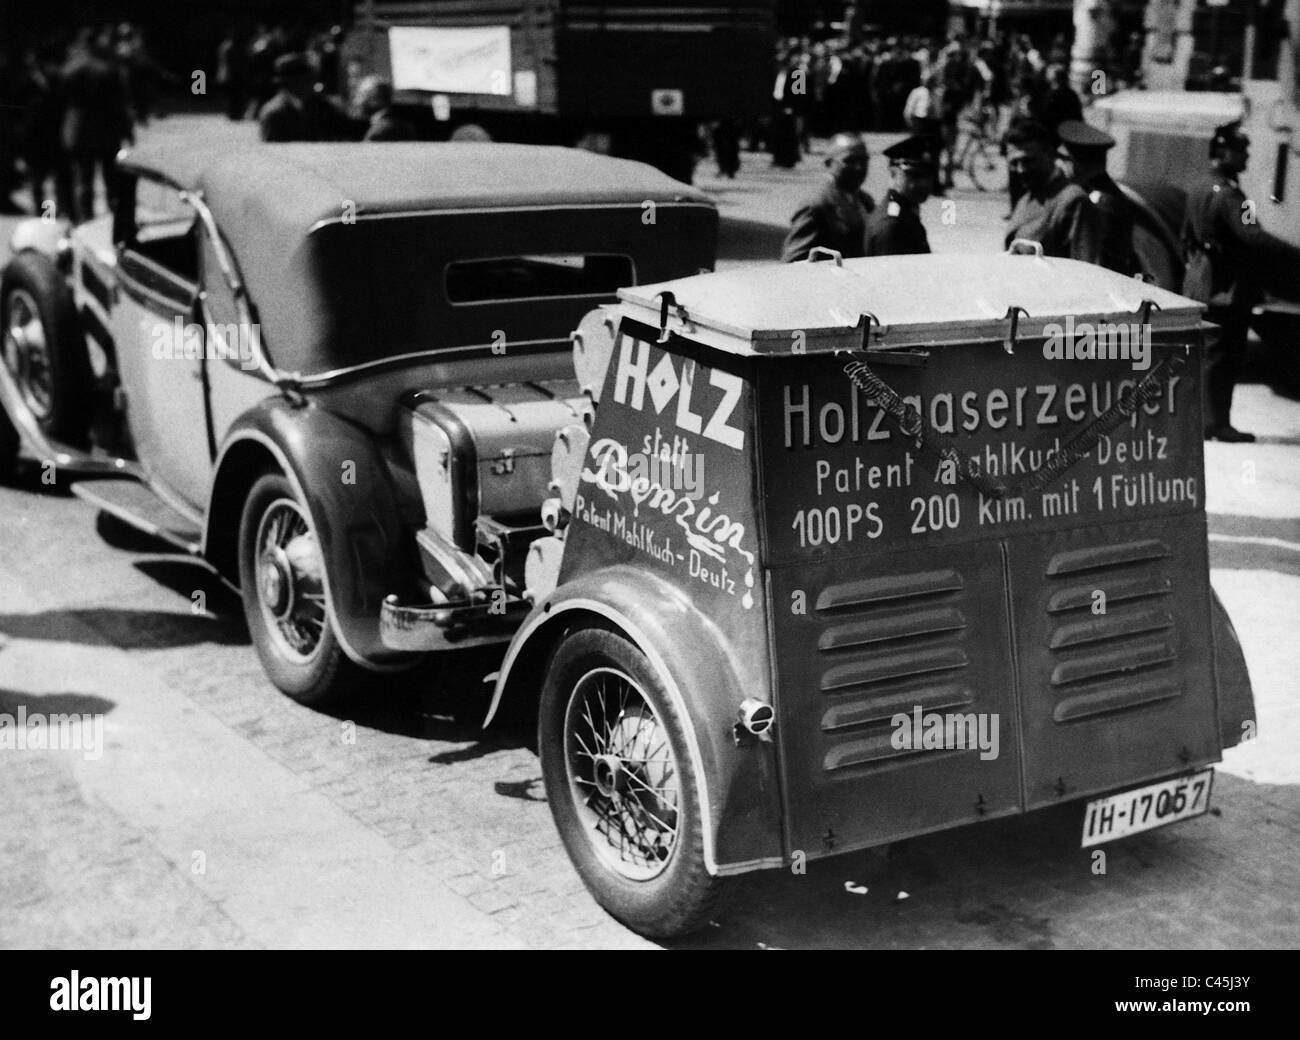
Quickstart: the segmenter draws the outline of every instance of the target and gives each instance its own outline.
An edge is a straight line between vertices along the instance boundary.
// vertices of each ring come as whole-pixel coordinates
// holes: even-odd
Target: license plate
[[[1192,775],[1162,782],[1088,802],[1084,820],[1081,847],[1087,847],[1203,814],[1208,810],[1214,769],[1206,769]]]

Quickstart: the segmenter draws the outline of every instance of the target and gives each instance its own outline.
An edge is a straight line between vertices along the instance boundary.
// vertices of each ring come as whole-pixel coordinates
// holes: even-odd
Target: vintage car
[[[716,213],[687,189],[636,168],[530,151],[436,152],[329,153],[290,146],[227,165],[167,168],[165,178],[197,214],[198,270],[171,311],[264,324],[251,373],[228,361],[159,362],[146,344],[174,282],[180,239],[104,228],[49,260],[25,253],[6,276],[4,403],[38,458],[73,440],[59,458],[129,475],[78,484],[80,494],[190,546],[241,587],[252,636],[275,684],[305,701],[339,692],[341,669],[391,667],[454,646],[501,643],[487,723],[514,707],[535,709],[546,797],[565,846],[589,890],[616,917],[647,936],[676,936],[708,922],[729,877],[1055,806],[1077,805],[1083,848],[1207,812],[1215,761],[1254,730],[1253,699],[1240,645],[1209,584],[1200,389],[1204,328],[1199,303],[1099,267],[1034,255],[842,258],[820,249],[806,263],[687,275],[712,259]],[[74,409],[58,398],[85,329],[95,348]],[[165,169],[139,153],[127,165],[142,187]],[[126,426],[85,424],[82,409],[93,400]],[[114,436],[135,445],[135,463],[103,452]],[[441,154],[476,157],[474,168],[436,166]],[[574,188],[551,187],[556,170],[573,170]],[[509,173],[484,156],[519,156]]]
[[[711,269],[716,254],[717,212],[708,198],[646,166],[571,149],[488,144],[244,145],[225,150],[178,134],[124,153],[118,210],[73,229],[36,219],[18,227],[0,288],[4,362],[0,370],[0,471],[14,465],[20,445],[74,480],[72,490],[96,506],[201,558],[241,592],[251,636],[271,681],[301,701],[321,701],[348,689],[360,672],[402,668],[427,650],[509,639],[512,618],[527,610],[521,579],[527,546],[539,534],[555,431],[586,413],[568,358],[570,333],[584,313],[623,286]]]

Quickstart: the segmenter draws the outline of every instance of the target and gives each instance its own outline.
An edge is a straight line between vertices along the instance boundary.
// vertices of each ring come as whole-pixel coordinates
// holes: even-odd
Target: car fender
[[[1221,745],[1224,749],[1238,745],[1258,733],[1252,685],[1240,642],[1230,617],[1216,592],[1212,592],[1211,616],[1215,669],[1218,691],[1218,710]]]
[[[270,398],[242,414],[229,431],[215,464],[203,534],[203,555],[225,577],[237,579],[239,523],[247,493],[257,478],[271,466],[283,472],[309,513],[325,563],[325,592],[330,621],[348,658],[365,667],[382,670],[410,660],[408,656],[384,648],[380,635],[380,608],[384,597],[401,586],[403,566],[398,503],[388,470],[371,436],[365,430],[312,403],[297,407],[283,398]]]
[[[69,224],[64,220],[50,220],[37,217],[24,219],[17,224],[11,236],[10,243],[11,253],[15,255],[28,250],[47,256],[54,261],[69,248],[68,236]]]
[[[534,608],[514,637],[499,671],[485,726],[489,725],[503,702],[538,697],[549,659],[566,632],[578,627],[600,626],[618,631],[640,649],[663,682],[686,729],[692,761],[701,784],[705,865],[711,874],[730,875],[783,864],[779,785],[772,742],[737,738],[738,711],[744,698],[763,694],[740,689],[731,651],[717,626],[675,586],[643,570],[624,564],[591,571],[557,588]]]

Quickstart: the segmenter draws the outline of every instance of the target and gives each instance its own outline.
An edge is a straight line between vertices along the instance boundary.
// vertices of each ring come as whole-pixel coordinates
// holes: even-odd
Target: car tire
[[[5,411],[0,407],[0,481],[5,481],[12,477],[16,469],[20,445],[20,440],[17,432]]]
[[[324,592],[324,564],[308,510],[297,497],[289,480],[280,472],[268,472],[255,481],[244,504],[239,531],[238,556],[241,597],[249,633],[267,676],[278,689],[299,703],[317,706],[338,701],[354,690],[365,674],[346,657],[330,620]]]
[[[707,924],[724,890],[722,879],[710,875],[705,864],[701,787],[691,755],[686,730],[658,674],[639,650],[619,634],[590,627],[567,636],[556,650],[545,677],[539,712],[538,733],[543,778],[553,817],[572,861],[594,898],[614,917],[646,937],[670,938],[690,933]],[[614,697],[621,703],[617,715],[611,714]]]
[[[52,439],[83,447],[91,424],[94,381],[89,356],[79,323],[72,295],[64,277],[46,256],[26,251],[13,258],[5,270],[0,311],[3,356],[23,398],[42,431]]]

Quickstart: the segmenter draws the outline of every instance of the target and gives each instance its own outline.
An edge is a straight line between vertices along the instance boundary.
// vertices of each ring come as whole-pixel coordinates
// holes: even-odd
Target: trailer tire
[[[661,679],[642,652],[619,633],[588,627],[566,637],[551,659],[544,682],[539,715],[539,745],[544,783],[555,822],[573,863],[593,896],[609,913],[641,935],[668,939],[697,930],[708,922],[722,893],[723,880],[710,875],[705,865],[701,788],[684,726]]]

